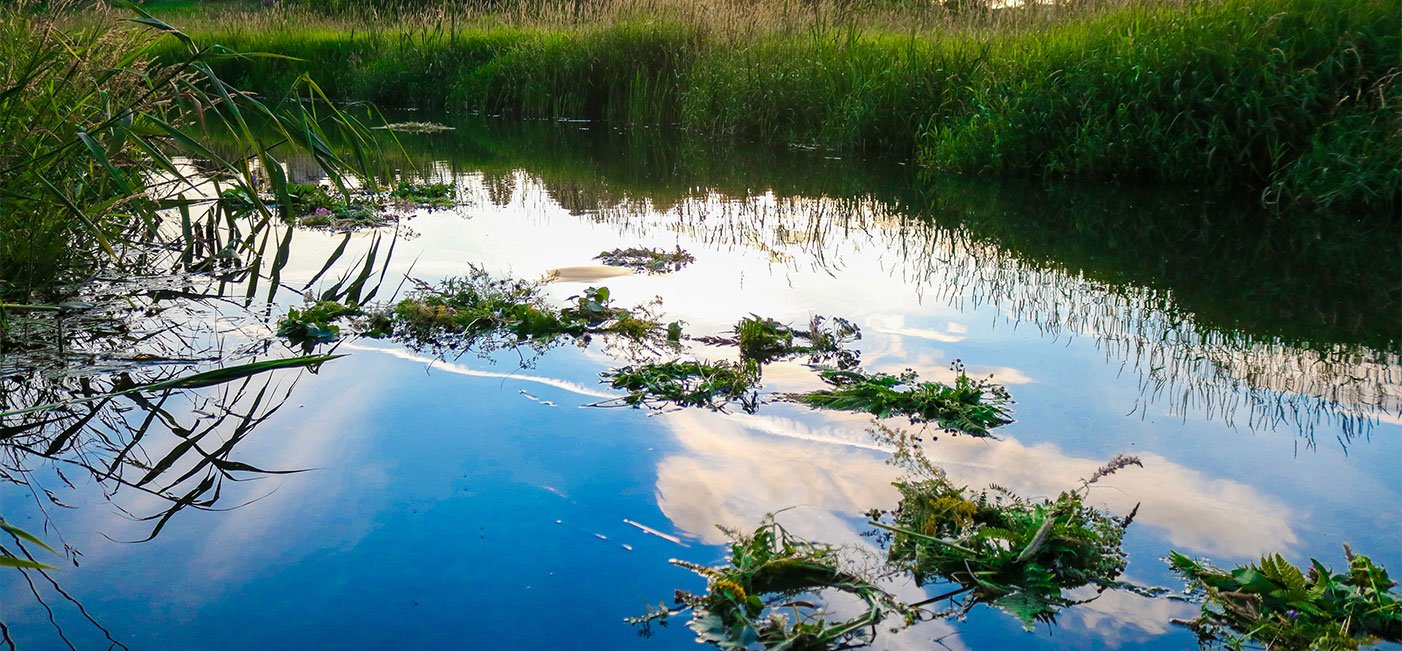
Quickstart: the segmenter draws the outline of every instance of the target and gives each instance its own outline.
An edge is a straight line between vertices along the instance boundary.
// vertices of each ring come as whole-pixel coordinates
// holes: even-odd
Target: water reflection
[[[361,287],[362,298],[392,299],[402,274],[431,280],[465,273],[475,263],[528,280],[558,269],[554,299],[607,283],[625,305],[665,294],[660,311],[696,334],[718,334],[752,309],[801,322],[814,313],[853,317],[869,335],[861,342],[868,369],[939,378],[956,354],[1041,409],[998,442],[940,436],[927,451],[957,484],[1004,486],[1024,496],[1054,495],[1138,441],[1145,467],[1116,476],[1091,492],[1090,501],[1122,514],[1140,502],[1133,577],[1162,582],[1153,557],[1168,548],[1240,559],[1269,551],[1304,552],[1348,496],[1310,495],[1327,475],[1366,494],[1373,507],[1396,496],[1395,486],[1374,468],[1321,459],[1299,488],[1284,488],[1261,477],[1288,472],[1271,441],[1239,437],[1222,453],[1198,445],[1180,452],[1100,413],[1136,410],[1149,423],[1160,414],[1337,437],[1345,444],[1402,411],[1396,290],[1357,269],[1365,258],[1348,242],[1303,243],[1313,235],[1256,231],[1252,218],[1198,201],[1163,205],[1141,197],[1010,185],[991,191],[937,179],[912,192],[908,175],[876,165],[824,162],[780,152],[712,151],[693,144],[629,145],[498,126],[406,139],[405,173],[460,183],[466,206],[456,214],[418,215],[400,232],[333,234],[270,230],[220,275],[150,274],[139,288],[122,284],[67,321],[31,319],[32,334],[73,332],[53,366],[7,364],[0,400],[6,406],[92,396],[206,367],[215,359],[259,359],[292,354],[270,338],[279,303]],[[335,549],[357,564],[379,562],[360,542],[405,530],[455,540],[501,488],[483,478],[466,497],[447,487],[457,457],[485,459],[473,468],[496,482],[527,454],[554,455],[531,486],[560,484],[563,503],[615,504],[627,517],[704,544],[691,547],[701,560],[726,540],[716,524],[747,530],[774,511],[796,534],[873,550],[861,515],[899,500],[885,447],[866,436],[869,419],[771,405],[758,415],[673,412],[649,418],[621,410],[580,416],[578,405],[616,397],[597,383],[597,373],[617,361],[595,348],[554,350],[538,371],[521,371],[507,355],[496,364],[435,359],[386,343],[358,342],[339,347],[352,369],[319,394],[315,421],[286,407],[309,383],[292,373],[260,376],[202,392],[110,397],[2,425],[0,473],[36,496],[36,513],[66,505],[107,509],[84,525],[120,540],[149,539],[168,525],[191,546],[170,562],[190,579],[150,602],[193,611],[228,602],[255,573],[273,574],[314,550]],[[1114,591],[1066,612],[1061,630],[1111,646],[1147,643],[1169,633],[1168,620],[1187,614],[1182,604]],[[648,246],[686,244],[700,259],[672,278],[620,275],[588,265],[595,253],[635,238]],[[890,648],[963,647],[1005,638],[976,612],[969,626],[937,621],[889,638]],[[1044,351],[1086,342],[1136,381],[1129,404],[1103,378],[1065,372],[1079,357],[1047,364]],[[574,558],[550,513],[490,511],[493,517],[543,520],[510,537],[516,553]],[[456,528],[380,512],[409,476],[437,484],[414,499]],[[769,390],[813,389],[810,369],[781,363],[764,371]],[[386,439],[436,435],[440,446],[394,463],[380,457]],[[617,577],[653,572],[648,563],[682,553],[670,546],[651,557],[614,563]],[[353,474],[333,481],[278,472],[353,466]],[[436,573],[467,583],[501,569],[456,566]],[[1082,380],[1091,406],[1050,401],[1042,391],[1073,392]],[[575,603],[594,577],[555,585],[562,604]],[[931,595],[908,582],[884,586],[910,603]],[[621,447],[617,459],[580,458],[604,439]],[[1348,531],[1375,540],[1395,513]],[[288,440],[269,444],[252,433],[278,421]],[[227,248],[228,234],[213,239],[201,259]],[[609,473],[646,475],[617,489]],[[171,524],[192,516],[209,525],[198,530]],[[264,510],[218,512],[257,499]],[[1131,215],[1145,227],[1128,235],[1120,224]],[[612,625],[630,610],[589,618]],[[497,440],[502,432],[530,431],[530,438]],[[107,563],[118,566],[122,552],[106,546]],[[1325,260],[1345,260],[1333,272],[1319,272]],[[310,168],[291,175],[314,181]]]
[[[877,259],[887,276],[901,279],[920,297],[966,310],[990,305],[1012,326],[1035,327],[1047,338],[1091,337],[1110,360],[1141,378],[1138,411],[1151,414],[1162,403],[1177,415],[1202,414],[1250,429],[1282,429],[1302,432],[1311,445],[1317,430],[1346,444],[1381,419],[1402,412],[1402,326],[1394,316],[1402,306],[1402,275],[1370,262],[1399,255],[1393,234],[1341,229],[1319,232],[1238,206],[1218,205],[1196,196],[1084,187],[915,178],[907,169],[868,162],[851,163],[780,151],[746,150],[649,134],[580,133],[546,124],[511,125],[487,122],[432,136],[407,136],[403,167],[424,170],[433,178],[464,178],[474,206],[538,215],[561,207],[573,216],[613,226],[620,237],[657,239],[661,232],[714,248],[754,251],[776,266],[829,274],[846,274],[857,262]],[[959,333],[919,331],[898,323],[877,322],[874,329],[957,340]]]

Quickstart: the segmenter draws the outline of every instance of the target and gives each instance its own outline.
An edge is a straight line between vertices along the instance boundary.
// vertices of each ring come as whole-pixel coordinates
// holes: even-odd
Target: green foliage
[[[1402,597],[1391,591],[1395,586],[1384,568],[1374,564],[1367,556],[1355,554],[1345,546],[1350,569],[1344,574],[1335,574],[1315,559],[1305,572],[1275,554],[1265,556],[1255,563],[1227,571],[1172,551],[1168,560],[1173,570],[1189,581],[1190,589],[1203,600],[1200,617],[1185,624],[1196,632],[1205,645],[1219,642],[1236,649],[1251,641],[1265,645],[1269,649],[1302,650],[1306,649],[1349,650],[1382,642],[1402,642]]]
[[[1002,29],[989,16],[1019,15],[1016,11],[972,11],[952,29],[911,31],[818,22],[800,29],[782,22],[729,33],[693,15],[645,19],[619,12],[605,19],[524,27],[397,24],[365,30],[276,26],[252,30],[232,26],[217,32],[229,45],[276,51],[299,60],[228,59],[219,68],[240,81],[280,86],[308,69],[319,74],[342,96],[429,108],[458,107],[489,114],[597,119],[614,124],[680,124],[692,131],[791,144],[886,152],[914,157],[933,170],[1131,180],[1148,179],[1255,196],[1302,212],[1367,213],[1389,220],[1402,200],[1402,170],[1394,163],[1402,111],[1396,71],[1402,68],[1402,41],[1397,4],[1370,0],[1229,0],[1209,3],[1131,3],[1099,11],[1051,13],[1063,17]]]
[[[912,574],[918,583],[953,582],[961,587],[945,596],[968,595],[961,604],[945,614],[963,614],[979,603],[989,603],[1018,618],[1029,630],[1036,621],[1053,621],[1058,609],[1078,603],[1066,597],[1063,591],[1088,586],[1103,590],[1121,586],[1117,579],[1125,567],[1126,555],[1122,547],[1123,534],[1136,513],[1120,518],[1087,505],[1083,499],[1093,483],[1126,467],[1142,465],[1136,457],[1117,456],[1086,479],[1078,490],[1063,492],[1054,499],[1026,499],[996,485],[978,492],[951,483],[942,471],[930,463],[911,436],[900,430],[882,429],[876,433],[890,439],[897,449],[894,462],[908,469],[905,478],[895,484],[902,497],[896,509],[888,512],[873,510],[872,523],[888,533],[888,561]]]
[[[401,182],[389,193],[392,199],[417,207],[438,208],[448,208],[456,205],[456,186],[451,183],[421,183]]]
[[[474,267],[468,276],[446,280],[436,287],[421,284],[417,290],[393,308],[394,332],[413,344],[421,346],[473,348],[481,354],[506,347],[527,346],[541,352],[568,339],[586,347],[596,335],[617,337],[634,344],[658,348],[671,347],[679,337],[679,323],[663,327],[644,306],[626,309],[613,306],[608,288],[588,288],[580,295],[569,298],[574,302],[556,310],[546,299],[539,284],[519,280],[494,278],[483,269]],[[678,331],[673,338],[674,325]]]
[[[860,352],[845,348],[846,344],[861,339],[861,333],[857,326],[844,318],[813,316],[807,330],[799,330],[772,319],[751,315],[738,322],[733,330],[742,358],[756,361],[760,364],[801,355],[809,355],[811,364],[830,360],[835,362],[839,369],[852,369],[859,363]],[[712,342],[729,343],[726,339]]]
[[[185,197],[201,179],[216,178],[219,190],[240,190],[245,212],[256,217],[243,231],[262,229],[271,215],[260,192],[287,201],[287,185],[279,155],[297,151],[310,157],[339,188],[352,171],[369,174],[374,150],[362,125],[327,104],[316,85],[303,77],[281,89],[296,101],[266,102],[227,83],[210,68],[220,49],[201,47],[185,34],[145,13],[125,22],[105,13],[75,24],[59,24],[74,3],[52,3],[45,12],[31,11],[35,4],[25,0],[0,7],[0,59],[7,62],[0,73],[0,185],[0,279],[0,290],[10,297],[52,294],[100,270],[118,270],[132,261],[117,252],[126,245],[179,250],[184,269],[207,270],[229,261],[236,251],[213,238],[213,227],[199,239],[193,233],[202,218],[190,214],[191,201]],[[226,159],[213,151],[211,132],[227,133],[242,154]],[[360,157],[348,162],[326,144],[333,139],[358,144]],[[181,158],[198,161],[198,180],[173,161]],[[173,56],[168,66],[152,62],[157,48]],[[160,230],[178,211],[181,228]],[[255,136],[248,124],[261,123],[264,136]]]
[[[915,422],[931,422],[948,431],[976,436],[989,436],[992,429],[1011,422],[1009,406],[1012,402],[1005,388],[988,380],[976,380],[969,377],[957,360],[952,368],[957,374],[953,386],[931,381],[921,382],[915,372],[907,371],[898,376],[881,373],[867,374],[858,370],[823,370],[819,375],[834,388],[799,394],[786,394],[785,399],[819,408],[870,413],[880,418],[903,416]]]
[[[288,184],[289,202],[284,205],[284,215],[292,222],[302,226],[342,231],[376,228],[393,223],[396,217],[391,209],[426,208],[447,208],[456,205],[456,186],[449,183],[419,183],[400,180],[387,194],[368,191],[353,193],[346,192],[333,194],[327,187],[316,183]],[[233,203],[242,195],[226,193],[225,201]]]
[[[454,127],[447,126],[440,123],[423,121],[410,121],[408,122],[399,122],[391,123],[379,128],[400,133],[421,134],[429,134],[440,133],[454,130]]]
[[[756,386],[759,380],[759,365],[752,361],[733,362],[675,361],[631,365],[605,372],[601,375],[613,388],[627,390],[629,394],[619,399],[622,404],[638,407],[645,406],[660,408],[667,405],[682,407],[705,407],[719,411],[732,402],[738,402],[745,411],[754,412],[758,404]]]
[[[601,253],[594,258],[607,265],[625,267],[652,274],[662,274],[678,270],[695,261],[694,256],[678,247],[671,253],[665,250],[634,247],[628,248],[619,248]]]
[[[1264,190],[1264,199],[1310,208],[1396,210],[1402,181],[1395,154],[1402,116],[1397,79],[1402,36],[1397,27],[1402,17],[1396,4],[1367,1],[1293,0],[1231,0],[1174,7],[1127,9],[1093,21],[1061,25],[1035,38],[1013,37],[994,40],[978,83],[964,100],[967,111],[931,122],[921,145],[921,160],[934,168],[958,171],[1157,180],[1212,188]]]
[[[849,550],[798,539],[771,519],[749,534],[733,533],[728,563],[714,568],[676,560],[671,562],[705,578],[708,586],[703,596],[677,591],[675,608],[663,607],[629,621],[647,634],[651,623],[691,609],[693,615],[688,625],[697,633],[697,641],[729,650],[760,648],[811,651],[859,646],[875,639],[876,627],[892,614],[903,619],[902,624],[913,622],[916,613],[877,585],[876,580],[848,567],[851,563],[844,557]],[[865,609],[852,619],[836,621],[827,619],[821,609],[800,596],[825,590],[836,590],[858,597]]]
[[[50,553],[56,554],[57,552],[32,534],[16,526],[7,523],[0,517],[0,532],[7,533],[23,553],[19,555],[13,553],[2,545],[0,545],[0,568],[34,569],[39,570],[54,569],[53,567],[33,560],[24,552],[26,542]]]
[[[335,341],[340,335],[340,327],[334,322],[342,318],[365,315],[364,311],[356,306],[344,304],[336,301],[322,300],[301,309],[293,308],[278,322],[277,335],[286,338],[292,344],[301,346],[305,352],[310,352],[317,344]]]

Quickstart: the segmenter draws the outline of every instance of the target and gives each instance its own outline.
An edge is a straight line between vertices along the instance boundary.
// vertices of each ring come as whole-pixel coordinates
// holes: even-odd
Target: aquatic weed
[[[877,578],[863,575],[845,556],[852,550],[798,539],[770,517],[750,534],[732,532],[728,563],[713,568],[679,560],[670,561],[707,579],[706,593],[697,595],[677,590],[672,608],[662,604],[642,616],[628,619],[646,637],[653,621],[665,625],[668,617],[692,610],[689,626],[697,635],[697,641],[730,650],[760,648],[771,649],[814,650],[856,647],[873,641],[877,633],[876,627],[893,614],[906,626],[913,621],[917,613],[877,585]],[[864,608],[861,613],[847,620],[828,620],[823,609],[799,596],[828,589],[841,591],[860,599]]]
[[[741,357],[763,364],[808,354],[810,363],[832,361],[840,369],[852,369],[859,363],[860,353],[845,346],[861,338],[860,329],[849,320],[838,317],[812,316],[807,330],[795,328],[774,319],[751,314],[738,322],[732,329],[733,337],[708,336],[695,338],[699,342],[714,345],[732,345],[738,347]]]
[[[667,362],[632,365],[604,372],[602,376],[613,388],[627,390],[628,394],[617,400],[596,404],[602,406],[615,402],[636,407],[662,408],[667,405],[682,407],[705,407],[716,410],[724,410],[725,406],[737,401],[745,412],[754,412],[758,405],[758,396],[755,388],[759,380],[759,366],[752,361],[731,362],[722,360],[713,362],[672,360]]]
[[[1202,599],[1200,616],[1190,621],[1176,621],[1194,630],[1205,647],[1218,642],[1234,649],[1253,641],[1271,649],[1320,649],[1330,651],[1350,650],[1382,642],[1402,642],[1402,597],[1392,591],[1396,584],[1383,568],[1345,546],[1349,566],[1348,573],[1336,574],[1312,558],[1308,570],[1302,571],[1277,554],[1263,556],[1259,561],[1227,571],[1173,551],[1167,559],[1172,569],[1189,581],[1190,594]]]
[[[871,524],[885,532],[889,562],[910,572],[918,583],[953,582],[960,587],[929,602],[968,595],[947,614],[960,615],[979,603],[988,603],[1009,613],[1029,628],[1037,621],[1052,621],[1059,609],[1079,602],[1065,596],[1064,591],[1088,585],[1101,591],[1125,585],[1118,580],[1127,559],[1122,546],[1124,534],[1139,506],[1121,518],[1087,505],[1084,500],[1092,483],[1128,466],[1143,466],[1136,457],[1116,456],[1075,490],[1063,492],[1053,499],[1027,499],[997,485],[977,491],[953,483],[922,454],[914,437],[901,430],[880,427],[876,433],[898,449],[893,462],[908,469],[905,478],[894,484],[902,496],[894,511],[873,510]]]
[[[395,333],[414,344],[423,346],[473,348],[481,354],[506,347],[526,345],[541,353],[568,338],[585,347],[598,335],[612,336],[649,349],[658,350],[673,348],[680,337],[680,323],[661,324],[647,305],[627,309],[614,306],[607,287],[591,287],[569,299],[573,302],[557,310],[545,297],[540,284],[516,279],[494,277],[479,267],[473,267],[467,276],[448,279],[436,286],[419,283],[417,289],[394,307]]]
[[[819,376],[833,388],[804,393],[782,395],[783,399],[819,408],[871,413],[879,418],[903,416],[915,422],[931,422],[948,431],[976,436],[990,436],[990,430],[1012,422],[1009,406],[1013,402],[1005,388],[988,380],[976,380],[967,375],[962,364],[956,361],[951,368],[957,373],[953,386],[937,382],[919,380],[918,374],[909,370],[899,375],[879,373],[868,374],[858,370],[824,369]]]
[[[625,267],[651,274],[661,274],[676,271],[695,261],[694,256],[678,247],[670,252],[661,249],[641,248],[619,248],[601,253],[594,258],[607,265],[612,266]]]
[[[401,182],[390,192],[390,198],[414,207],[431,208],[448,208],[454,206],[457,202],[455,185],[448,183],[423,183]]]
[[[375,129],[385,130],[402,133],[417,134],[432,134],[455,130],[455,127],[447,126],[436,122],[418,121],[407,121],[405,122],[397,122],[378,127]]]

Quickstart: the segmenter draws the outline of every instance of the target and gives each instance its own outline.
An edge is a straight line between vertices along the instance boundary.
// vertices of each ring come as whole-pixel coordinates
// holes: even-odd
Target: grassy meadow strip
[[[228,58],[216,68],[236,83],[274,92],[309,71],[332,95],[398,106],[535,117],[596,119],[615,124],[677,124],[703,134],[910,156],[935,171],[1156,181],[1234,192],[1258,192],[1267,203],[1321,210],[1363,210],[1385,215],[1398,205],[1402,178],[1395,157],[1402,114],[1398,83],[1402,9],[1381,0],[1228,0],[1210,3],[1147,3],[1074,10],[1017,10],[1034,18],[944,17],[943,22],[878,20],[831,13],[799,17],[762,8],[747,22],[740,7],[723,2],[645,15],[621,1],[576,20],[550,14],[536,20],[506,14],[379,16],[379,22],[303,12],[219,13],[192,18],[197,36],[242,51],[272,52],[296,58]]]

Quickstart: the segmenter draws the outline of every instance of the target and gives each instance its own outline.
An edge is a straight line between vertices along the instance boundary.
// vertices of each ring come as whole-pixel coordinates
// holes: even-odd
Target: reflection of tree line
[[[1315,425],[1330,421],[1348,439],[1378,414],[1402,412],[1398,354],[1349,343],[1313,342],[1292,343],[1242,330],[1220,330],[1199,321],[1177,301],[1177,292],[1127,283],[1108,282],[1055,263],[1023,258],[961,225],[945,228],[937,221],[908,218],[900,209],[871,198],[762,198],[731,199],[714,195],[682,203],[670,212],[672,230],[714,245],[747,247],[765,251],[773,261],[790,261],[836,271],[844,266],[843,243],[856,235],[894,253],[904,279],[948,302],[993,306],[1013,320],[1034,323],[1049,337],[1078,334],[1093,335],[1109,359],[1125,362],[1139,370],[1145,402],[1164,400],[1179,413],[1201,409],[1209,415],[1255,427],[1287,425],[1312,434]],[[598,219],[623,223],[647,217],[631,214],[624,205],[597,211]]]
[[[819,154],[710,143],[655,131],[581,131],[575,124],[468,122],[453,132],[401,137],[395,167],[430,171],[435,178],[465,178],[480,205],[554,205],[631,232],[661,227],[709,244],[759,250],[776,263],[841,269],[841,243],[858,234],[894,254],[903,278],[944,300],[993,305],[1016,320],[1034,323],[1050,336],[1091,333],[1108,356],[1139,369],[1145,403],[1165,399],[1179,413],[1197,409],[1241,424],[1299,427],[1307,432],[1329,420],[1348,437],[1381,412],[1402,412],[1397,386],[1402,325],[1393,317],[1402,306],[1402,281],[1371,262],[1398,257],[1396,237],[1359,231],[1355,225],[1317,233],[1247,208],[1215,205],[1193,196],[1136,190],[934,179],[915,179],[907,169],[870,162],[833,161]]]

